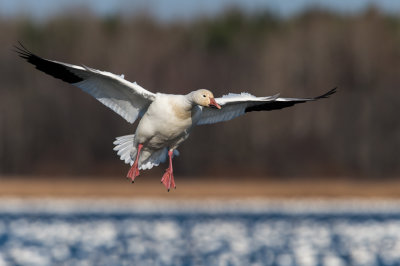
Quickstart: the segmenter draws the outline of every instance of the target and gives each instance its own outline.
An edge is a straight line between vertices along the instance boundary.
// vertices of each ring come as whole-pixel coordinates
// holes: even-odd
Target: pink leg
[[[130,178],[133,184],[135,179],[140,174],[139,171],[138,165],[140,152],[143,146],[143,144],[139,144],[138,146],[136,158],[133,165],[132,166],[129,171],[127,175],[127,178]]]
[[[169,193],[171,186],[175,188],[176,188],[175,181],[174,183],[173,169],[172,162],[173,150],[169,150],[168,154],[169,156],[169,166],[163,176],[161,180],[161,181],[167,189]]]

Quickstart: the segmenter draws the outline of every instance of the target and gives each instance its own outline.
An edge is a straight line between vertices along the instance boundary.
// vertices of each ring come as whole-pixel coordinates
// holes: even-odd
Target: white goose
[[[132,83],[125,80],[123,75],[119,76],[109,72],[101,71],[84,66],[80,66],[44,59],[32,53],[20,43],[21,47],[15,47],[20,56],[35,66],[39,70],[78,87],[92,96],[121,116],[130,123],[134,123],[137,118],[142,117],[134,134],[118,137],[114,143],[117,152],[121,159],[131,166],[127,176],[133,182],[139,174],[139,170],[149,169],[165,161],[169,156],[169,165],[161,181],[169,191],[171,187],[176,187],[173,174],[172,157],[178,154],[177,147],[188,138],[190,132],[195,125],[211,124],[233,119],[248,112],[257,111],[266,111],[285,108],[296,104],[328,97],[336,92],[335,88],[320,96],[312,98],[282,98],[277,95],[265,97],[256,97],[247,93],[235,94],[231,93],[220,98],[214,98],[213,93],[208,90],[202,89],[191,92],[186,95],[176,95],[150,92],[139,86],[136,82]]]

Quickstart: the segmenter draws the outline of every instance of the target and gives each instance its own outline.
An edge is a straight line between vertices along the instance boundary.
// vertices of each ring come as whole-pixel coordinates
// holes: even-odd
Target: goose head
[[[195,104],[206,107],[214,107],[220,109],[221,109],[221,106],[216,102],[213,94],[211,91],[204,89],[199,89],[201,90],[197,90],[191,93],[192,100]]]

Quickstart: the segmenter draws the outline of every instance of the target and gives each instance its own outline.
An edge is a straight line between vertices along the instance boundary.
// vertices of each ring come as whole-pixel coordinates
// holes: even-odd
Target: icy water
[[[0,265],[333,265],[400,265],[400,205],[398,201],[300,201],[294,200],[276,201],[218,201],[186,202],[155,200],[121,200],[117,201],[71,200],[4,200],[0,201]]]

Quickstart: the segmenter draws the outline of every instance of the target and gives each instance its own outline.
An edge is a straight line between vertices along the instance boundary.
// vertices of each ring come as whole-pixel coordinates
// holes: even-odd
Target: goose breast
[[[169,95],[158,93],[157,92],[156,97],[139,123],[136,132],[136,138],[139,143],[145,143],[150,148],[159,149],[173,145],[181,139],[186,138],[193,124],[192,119],[192,108],[190,104],[183,95]]]

